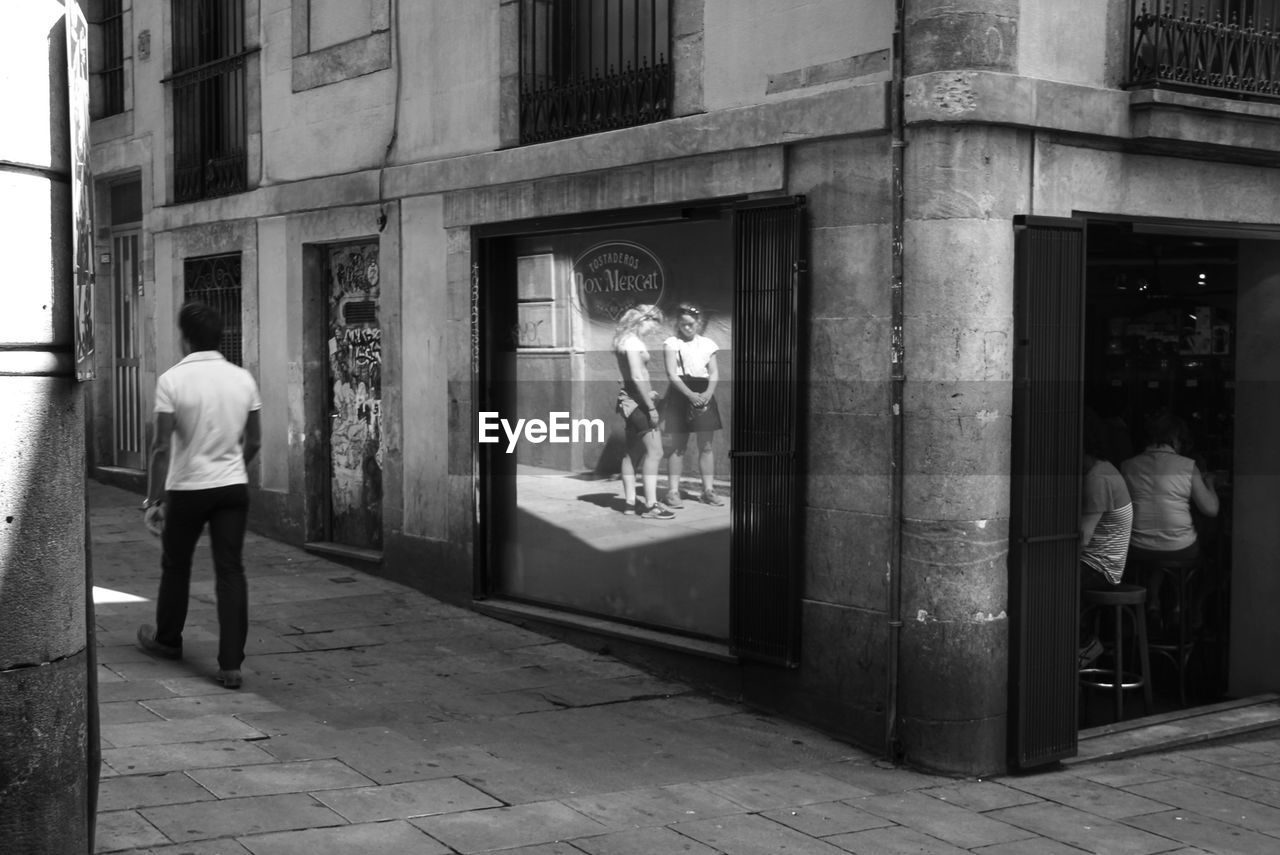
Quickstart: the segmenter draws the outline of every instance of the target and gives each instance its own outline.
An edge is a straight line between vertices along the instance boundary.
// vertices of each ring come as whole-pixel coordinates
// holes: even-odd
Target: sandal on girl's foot
[[[676,516],[672,511],[660,504],[656,503],[653,505],[649,506],[638,514],[645,519],[671,519]]]
[[[663,503],[669,508],[674,509],[682,509],[684,506],[680,496],[678,492],[667,493],[667,496],[663,499]]]
[[[724,501],[712,490],[708,490],[703,492],[701,499],[703,503],[714,506],[724,506]]]
[[[217,674],[217,679],[226,689],[239,689],[242,685],[242,676],[240,671],[235,669],[228,670],[219,670]]]

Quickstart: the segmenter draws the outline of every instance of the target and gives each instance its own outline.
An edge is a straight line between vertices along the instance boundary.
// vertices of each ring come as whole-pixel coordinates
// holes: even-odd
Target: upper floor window
[[[93,91],[93,117],[98,118],[124,112],[124,26],[123,0],[100,0],[98,8],[100,15],[96,23],[99,31],[100,50],[94,73],[96,79]]]
[[[169,79],[173,93],[174,200],[180,202],[229,194],[245,189],[247,182],[246,111],[246,57],[243,0],[173,0],[172,11],[173,74]]]
[[[535,143],[658,121],[671,116],[671,51],[670,0],[519,0],[520,142]]]
[[[1232,97],[1280,98],[1280,31],[1280,0],[1157,0],[1132,0],[1130,86],[1154,86],[1192,90]]]

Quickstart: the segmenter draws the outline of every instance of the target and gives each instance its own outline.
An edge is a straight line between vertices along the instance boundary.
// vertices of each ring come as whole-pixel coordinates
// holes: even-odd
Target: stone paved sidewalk
[[[89,487],[97,606],[103,759],[97,851],[183,855],[273,855],[503,853],[510,855],[839,855],[843,853],[1046,853],[1280,853],[1280,739],[1274,731],[1219,745],[991,781],[953,780],[889,767],[873,756],[803,727],[660,680],[607,656],[580,650],[254,535],[247,542],[252,620],[244,689],[228,692],[214,682],[216,641],[212,573],[203,542],[194,574],[184,662],[157,661],[133,646],[135,626],[151,620],[160,547],[141,527],[137,496],[92,482]]]

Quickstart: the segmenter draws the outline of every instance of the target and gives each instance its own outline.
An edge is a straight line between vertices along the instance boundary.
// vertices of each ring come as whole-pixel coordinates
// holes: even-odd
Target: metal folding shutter
[[[801,278],[804,274],[803,201],[797,198],[784,205],[744,208],[735,213],[736,289],[734,319],[734,391],[731,466],[732,483],[731,628],[733,649],[743,658],[783,665],[797,665],[799,654],[800,563],[798,559],[799,533],[797,434],[799,387],[799,306]]]
[[[1012,762],[1027,769],[1076,754],[1077,748],[1077,674],[1076,665],[1079,582],[1078,560],[1081,463],[1082,320],[1084,288],[1084,223],[1068,219],[1021,217],[1015,219],[1015,342],[1009,575],[1011,612],[1010,703]]]

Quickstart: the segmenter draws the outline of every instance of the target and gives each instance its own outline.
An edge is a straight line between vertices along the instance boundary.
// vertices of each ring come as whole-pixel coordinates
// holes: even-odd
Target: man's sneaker
[[[684,506],[678,491],[672,491],[674,492],[669,492],[663,500],[663,502],[668,508],[675,509],[682,509]]]
[[[242,676],[239,670],[231,669],[233,670],[219,670],[216,678],[226,689],[239,689],[242,685]]]
[[[645,519],[671,519],[676,516],[673,512],[659,503],[655,503],[654,505],[650,506],[639,512],[639,516]]]
[[[707,490],[702,493],[701,500],[703,503],[714,506],[724,506],[724,501],[712,490]]]
[[[139,627],[136,637],[138,645],[145,651],[153,655],[168,659],[179,660],[183,657],[181,647],[175,647],[163,644],[155,640],[155,628],[150,625],[144,624]]]

